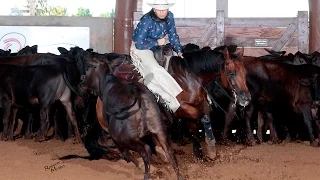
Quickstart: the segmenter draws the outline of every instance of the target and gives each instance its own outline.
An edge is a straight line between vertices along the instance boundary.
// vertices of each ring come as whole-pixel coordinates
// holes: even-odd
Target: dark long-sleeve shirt
[[[143,17],[138,24],[134,31],[132,39],[136,44],[136,48],[141,50],[146,49],[154,50],[153,49],[156,45],[157,47],[157,40],[163,38],[168,34],[169,41],[175,51],[178,53],[182,51],[182,45],[180,44],[180,40],[176,30],[173,13],[169,11],[167,16],[167,20],[164,22],[158,21],[154,19],[148,15]]]

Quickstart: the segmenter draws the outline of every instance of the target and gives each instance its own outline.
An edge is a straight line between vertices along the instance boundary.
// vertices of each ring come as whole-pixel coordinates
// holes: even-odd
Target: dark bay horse
[[[252,98],[249,108],[245,111],[247,115],[246,120],[248,137],[253,141],[252,129],[250,127],[250,122],[254,108],[258,108],[261,117],[261,113],[271,113],[275,110],[284,112],[287,107],[289,107],[295,112],[303,116],[303,120],[309,136],[310,144],[315,147],[319,146],[316,142],[313,133],[313,122],[319,135],[320,126],[318,121],[314,122],[312,118],[311,107],[314,100],[319,100],[319,84],[316,83],[320,73],[320,68],[312,65],[296,65],[286,64],[272,60],[266,60],[265,58],[249,57],[244,57],[243,63],[247,71],[247,82]],[[276,139],[275,131],[273,127],[270,127],[272,138]],[[230,124],[232,117],[226,115],[226,125]],[[231,108],[227,114],[233,114],[235,109]],[[260,135],[261,137],[261,130],[258,130]],[[271,118],[269,114],[269,118]]]
[[[192,134],[195,155],[202,160],[202,152],[199,140],[196,135],[200,128],[201,122],[203,123],[205,131],[208,153],[209,157],[213,158],[216,156],[215,141],[212,130],[211,123],[209,116],[210,111],[207,99],[207,93],[204,87],[213,80],[215,80],[222,73],[226,74],[225,78],[233,95],[237,97],[237,103],[245,107],[249,102],[251,97],[248,89],[246,85],[246,71],[242,62],[241,59],[229,56],[229,52],[226,48],[223,53],[211,50],[202,50],[183,53],[184,59],[174,56],[171,58],[168,71],[176,80],[183,90],[183,92],[178,95],[177,98],[181,105],[177,111],[173,115],[178,118],[190,119],[188,124],[189,130]],[[102,55],[92,54],[86,55],[86,59],[104,59],[108,61],[113,71],[117,69],[123,64],[130,64],[131,56],[123,55],[119,55],[115,59],[115,53]],[[240,58],[243,54],[243,48],[236,52],[238,53]]]
[[[147,87],[140,83],[136,82],[129,83],[123,82],[118,78],[110,73],[110,67],[106,61],[98,61],[94,62],[93,60],[89,62],[89,68],[87,68],[87,72],[82,84],[79,86],[84,95],[88,92],[98,96],[102,100],[103,116],[104,122],[101,126],[109,125],[107,131],[109,132],[114,142],[124,157],[127,162],[133,162],[138,168],[139,164],[130,152],[130,150],[137,152],[143,159],[145,167],[145,174],[144,179],[150,179],[150,160],[153,150],[153,145],[143,140],[147,136],[152,135],[157,141],[164,151],[166,155],[176,172],[178,180],[182,180],[184,179],[180,173],[175,155],[168,139],[165,125],[160,114],[160,110],[155,97]]]

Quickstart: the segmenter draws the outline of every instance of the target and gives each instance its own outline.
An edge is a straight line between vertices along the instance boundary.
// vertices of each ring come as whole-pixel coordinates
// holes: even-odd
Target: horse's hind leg
[[[312,115],[310,107],[312,106],[304,106],[300,108],[301,111],[303,115],[305,125],[306,125],[308,132],[310,140],[310,144],[314,147],[319,147],[318,143],[315,142],[315,138],[313,134],[312,121]]]
[[[189,120],[188,119],[188,123],[187,123],[189,131],[190,132],[193,144],[193,151],[195,155],[199,160],[203,159],[203,154],[202,150],[197,133],[198,129],[199,129],[197,124],[196,123],[198,122],[192,122]]]
[[[149,145],[145,144],[139,140],[138,139],[135,143],[135,151],[139,153],[142,157],[144,162],[145,170],[144,180],[151,180],[150,169],[150,162],[151,156],[152,154],[151,149]]]
[[[75,116],[74,112],[72,108],[72,105],[70,101],[61,101],[65,108],[69,119],[71,122],[73,126],[74,131],[76,136],[76,140],[77,142],[81,142],[81,139],[79,130]]]
[[[263,115],[261,111],[259,111],[258,114],[258,126],[257,135],[259,143],[263,143],[263,136],[262,132],[263,134],[264,119]]]
[[[184,179],[181,174],[178,165],[177,160],[170,143],[166,134],[164,133],[166,132],[162,132],[155,134],[158,141],[160,145],[164,151],[168,160],[169,160],[173,167],[177,175],[178,179],[178,180],[182,180]]]
[[[274,144],[278,143],[279,141],[276,130],[274,123],[274,120],[272,114],[268,112],[266,112],[266,115],[268,126],[270,130],[271,143],[272,142]]]

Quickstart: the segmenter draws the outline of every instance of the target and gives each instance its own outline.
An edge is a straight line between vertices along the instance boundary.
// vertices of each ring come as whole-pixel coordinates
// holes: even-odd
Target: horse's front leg
[[[187,125],[189,129],[189,133],[191,134],[191,138],[193,143],[193,151],[197,159],[203,159],[203,155],[202,150],[200,143],[200,141],[198,137],[199,126],[199,122],[193,122],[189,120],[187,124]]]
[[[252,132],[251,123],[252,115],[254,111],[254,108],[252,104],[246,109],[245,124],[246,122],[247,142],[246,142],[249,146],[253,146],[256,145],[256,142]]]
[[[279,141],[275,126],[273,117],[271,113],[267,112],[266,111],[266,115],[268,126],[270,130],[270,134],[271,142],[274,144],[278,143]]]
[[[212,159],[214,159],[216,156],[216,146],[215,148],[216,141],[214,137],[211,122],[211,120],[208,115],[204,115],[204,116],[201,120],[202,124],[203,122],[205,133],[205,140],[207,144],[207,149],[208,157]]]
[[[202,159],[203,158],[202,149],[200,144],[199,139],[197,135],[199,131],[199,120],[201,117],[199,110],[188,104],[184,103],[180,105],[180,107],[174,114],[174,116],[185,119],[191,119],[195,121],[193,122],[189,120],[187,124],[193,143],[193,150],[195,155],[198,159]]]
[[[225,124],[222,136],[222,142],[223,144],[227,144],[228,134],[229,127],[235,115],[236,106],[235,106],[233,101],[231,101],[229,105],[227,113],[225,117]]]
[[[216,141],[213,132],[211,122],[211,120],[209,116],[210,110],[210,106],[206,100],[203,104],[204,115],[201,119],[201,121],[203,124],[205,132],[205,141],[207,145],[206,147],[207,151],[207,156],[211,159],[215,159],[217,153],[216,150],[216,146],[215,148]]]

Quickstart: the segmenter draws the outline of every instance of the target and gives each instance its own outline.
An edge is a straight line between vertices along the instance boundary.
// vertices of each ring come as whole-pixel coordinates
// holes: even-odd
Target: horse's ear
[[[298,82],[302,85],[307,87],[312,85],[314,83],[313,80],[314,79],[308,78],[302,78],[304,79],[300,79]]]
[[[225,61],[228,61],[226,62],[230,61],[230,57],[229,52],[227,48],[228,47],[224,48],[224,51],[223,52]]]
[[[244,53],[244,47],[237,49],[238,50],[234,53],[238,56],[241,57],[243,57]]]

